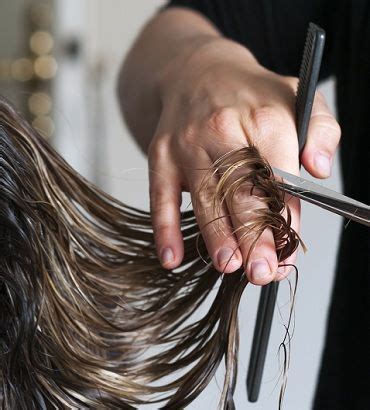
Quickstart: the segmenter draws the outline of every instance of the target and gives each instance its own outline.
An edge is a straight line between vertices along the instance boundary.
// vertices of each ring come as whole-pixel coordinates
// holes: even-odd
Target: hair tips
[[[68,165],[6,101],[0,99],[0,241],[1,247],[0,274],[0,402],[4,409],[88,408],[131,409],[143,403],[162,403],[164,409],[183,409],[205,389],[224,359],[226,370],[219,405],[221,409],[235,409],[233,398],[237,374],[239,332],[238,327],[238,305],[248,281],[242,269],[230,275],[219,274],[210,264],[205,264],[199,254],[207,253],[191,210],[183,214],[182,227],[185,244],[185,257],[181,267],[171,271],[162,268],[156,256],[150,214],[119,202],[86,180]],[[260,206],[254,209],[243,238],[253,233],[256,242],[266,227],[272,228],[280,261],[285,260],[299,245],[299,237],[290,226],[289,209],[285,208],[284,198],[276,186],[271,169],[255,147],[246,147],[221,157],[210,172],[217,172],[220,177],[213,199],[213,205],[219,212],[223,203],[227,202],[232,213],[233,196],[246,187],[260,196]]]

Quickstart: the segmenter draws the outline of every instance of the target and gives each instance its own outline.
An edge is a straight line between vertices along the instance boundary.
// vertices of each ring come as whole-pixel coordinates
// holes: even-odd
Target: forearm
[[[163,12],[154,17],[143,29],[126,58],[119,75],[118,92],[121,109],[129,129],[142,149],[146,152],[156,128],[161,110],[160,87],[167,72],[178,62],[179,58],[184,58],[192,53],[194,49],[221,35],[214,26],[199,14],[186,9],[174,8]]]

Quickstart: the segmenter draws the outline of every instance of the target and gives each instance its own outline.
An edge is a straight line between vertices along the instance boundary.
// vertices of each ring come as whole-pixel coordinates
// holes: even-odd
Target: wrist
[[[256,68],[261,68],[254,56],[247,48],[238,43],[221,36],[213,35],[199,35],[187,40],[179,50],[172,60],[166,64],[158,74],[157,79],[157,88],[159,96],[162,101],[169,92],[179,83],[188,83],[190,78],[195,79],[199,78],[203,75],[211,74],[210,70],[219,67],[223,70],[223,67],[228,64],[240,64],[243,68],[252,70]]]
[[[193,59],[201,49],[213,43],[214,41],[219,39],[219,36],[215,35],[196,35],[189,38],[188,36],[177,49],[176,53],[171,60],[166,63],[158,73],[156,82],[159,95],[161,97],[167,93],[169,88],[170,88],[177,82],[179,77],[189,65],[189,61]]]

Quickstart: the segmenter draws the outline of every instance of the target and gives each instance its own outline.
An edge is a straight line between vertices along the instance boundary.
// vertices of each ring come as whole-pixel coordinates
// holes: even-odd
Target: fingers
[[[249,184],[242,184],[235,193],[230,203],[227,204],[228,212],[235,235],[237,239],[242,256],[244,268],[250,282],[257,285],[264,285],[274,280],[280,280],[289,274],[290,268],[279,267],[274,238],[271,229],[265,229],[255,243],[256,232],[251,229],[251,225],[256,217],[256,210],[267,207],[258,195],[258,191],[254,190],[251,196]],[[275,145],[275,150],[279,154],[270,153],[269,157],[273,159],[274,165],[293,173],[298,172],[298,161],[296,136],[294,132],[294,121],[290,124],[293,130],[290,131],[292,138],[287,137],[288,125],[282,126],[280,117],[276,119],[278,115],[269,110],[259,110],[253,117],[258,117],[258,121],[252,123],[259,133],[260,139],[269,140],[270,146],[272,140],[278,141]],[[299,228],[299,201],[294,199],[291,204],[292,227]],[[218,146],[218,150],[214,146],[210,151],[212,161],[216,160],[223,154],[227,154],[226,147]],[[244,141],[238,146],[242,148],[247,142],[244,132],[239,122],[239,130],[240,138],[234,137],[234,141]],[[229,182],[231,184],[236,180],[238,171],[234,175]],[[233,127],[233,136],[237,134],[238,128]],[[289,258],[289,263],[293,263],[295,257]],[[251,123],[245,125],[246,129],[251,128]],[[283,129],[284,139],[281,135]],[[270,134],[264,138],[266,133]],[[289,144],[289,140],[294,142]]]
[[[266,204],[262,202],[258,195],[250,195],[250,189],[247,187],[240,187],[228,208],[231,209],[231,218],[243,257],[245,268],[249,281],[257,285],[265,285],[274,280],[282,280],[290,273],[291,267],[279,266],[287,264],[295,264],[296,252],[285,260],[278,263],[278,256],[276,252],[274,237],[271,229],[266,228],[262,233],[255,244],[254,243],[256,232],[251,226],[256,217],[256,211],[265,208]],[[286,206],[289,207],[291,218],[291,227],[299,233],[300,207],[299,199],[288,197]]]
[[[266,206],[257,195],[250,195],[250,187],[240,187],[235,194],[232,204],[224,205],[218,210],[215,208],[213,200],[218,180],[217,174],[210,176],[209,172],[214,164],[204,151],[193,151],[195,164],[201,165],[196,169],[188,169],[188,183],[194,206],[194,212],[209,254],[216,269],[225,273],[231,273],[244,265],[249,281],[257,285],[264,285],[274,280],[280,280],[288,275],[290,268],[278,268],[278,262],[273,235],[271,229],[265,229],[252,250],[251,248],[255,238],[255,232],[251,231],[249,226],[255,217],[255,210]],[[177,267],[181,263],[183,256],[183,243],[180,226],[181,184],[177,170],[168,160],[161,166],[159,161],[151,161],[157,165],[150,169],[150,202],[155,241],[158,255],[164,267],[170,269]],[[291,210],[292,220],[292,227],[298,231],[299,227],[299,201],[295,198],[290,198],[288,204]],[[294,256],[283,263],[294,263]]]
[[[241,267],[242,263],[242,257],[236,239],[233,234],[225,205],[218,210],[214,206],[213,200],[218,179],[216,175],[210,176],[208,172],[203,170],[212,170],[212,163],[208,156],[203,150],[197,153],[193,153],[197,156],[197,163],[202,164],[202,170],[194,170],[190,172],[188,176],[194,211],[201,233],[206,245],[208,253],[212,259],[214,267],[220,272],[231,273]]]
[[[222,272],[229,273],[233,272],[243,265],[249,279],[254,284],[263,285],[287,275],[289,269],[278,269],[278,262],[273,235],[271,229],[265,229],[256,241],[256,233],[249,227],[255,216],[254,210],[267,206],[256,194],[250,195],[250,187],[240,187],[235,196],[232,204],[224,204],[219,210],[215,209],[213,200],[219,179],[219,175],[208,176],[215,160],[232,149],[245,146],[247,142],[244,130],[240,123],[240,116],[230,109],[223,109],[211,116],[205,127],[194,131],[178,135],[176,151],[170,153],[170,146],[164,137],[153,144],[149,157],[151,163],[150,182],[150,196],[154,233],[157,250],[163,266],[172,270],[180,264],[184,254],[180,223],[181,190],[186,186],[190,191],[192,197],[194,212],[209,254],[216,269]],[[274,127],[273,144],[270,137],[268,146],[272,145],[276,148],[266,150],[270,162],[276,166],[294,173],[298,168],[298,160],[295,134],[294,145],[287,136],[287,131],[284,127],[284,138],[280,138],[280,122]],[[270,123],[275,117],[271,115],[271,111],[260,110],[255,128],[259,129],[258,124]],[[299,227],[299,203],[292,200],[292,226]],[[178,155],[175,163],[170,159],[174,153]],[[205,148],[199,141],[207,142]],[[208,179],[204,187],[205,174]]]
[[[278,264],[274,240],[272,232],[269,228],[265,230],[260,237],[249,259],[246,270],[247,275],[250,282],[256,285],[264,285],[269,283],[275,279],[278,271]],[[248,243],[242,243],[240,247],[245,248],[243,254],[246,254],[248,250]]]
[[[251,247],[255,237],[255,233],[250,231],[248,225],[255,217],[253,210],[259,207],[264,207],[258,197],[250,195],[250,187],[245,185],[240,187],[235,194],[231,205],[229,202],[223,209],[224,214],[228,214],[231,223],[228,223],[227,234],[228,238],[233,238],[233,249],[239,246],[239,250],[242,260],[238,261],[240,266],[242,261],[250,282],[260,285],[268,283],[274,279],[278,266],[274,239],[271,230],[266,230],[259,239],[250,256]],[[208,134],[214,138],[217,136],[218,144],[213,144],[209,150],[211,157],[209,164],[209,168],[215,160],[232,149],[245,147],[247,140],[240,122],[240,115],[228,109],[223,109],[214,113],[209,120],[208,124]],[[205,241],[214,241],[215,237],[214,233],[207,231],[203,234]],[[210,214],[204,221],[208,221],[218,216]],[[217,243],[212,249],[220,248],[221,243]],[[210,201],[206,200],[204,205],[212,206]],[[208,196],[213,196],[214,185]]]
[[[320,93],[316,93],[309,126],[306,145],[302,153],[302,163],[309,173],[318,178],[326,178],[330,176],[332,167],[333,157],[339,142],[341,133],[339,125],[331,113],[326,103],[324,98]]]
[[[176,268],[182,261],[184,252],[182,235],[180,226],[181,186],[176,169],[167,161],[162,164],[158,159],[151,162],[154,165],[151,167],[149,175],[150,183],[150,205],[155,244],[157,249],[157,253],[163,267],[170,269]]]
[[[240,186],[231,202],[227,204],[228,212],[231,222],[242,256],[244,268],[248,277],[249,281],[257,285],[264,285],[274,280],[281,279],[289,273],[289,268],[278,267],[278,261],[273,233],[270,229],[265,229],[255,244],[256,232],[252,231],[250,225],[256,218],[255,209],[267,207],[258,196],[257,190],[254,190],[254,195],[250,195],[250,187],[246,184]],[[258,117],[258,121],[253,124],[261,134],[267,133],[271,146],[271,140],[282,141],[277,151],[285,155],[278,155],[274,158],[274,165],[293,173],[298,172],[298,157],[296,148],[297,144],[295,133],[291,131],[294,143],[289,145],[287,135],[288,124],[280,125],[280,118],[276,119],[277,115],[270,110],[260,110],[252,117]],[[247,141],[239,121],[235,126],[235,121],[230,113],[224,111],[223,114],[229,114],[222,123],[224,136],[233,135],[233,141],[241,148],[246,145]],[[212,162],[227,152],[226,147],[219,144],[215,144],[210,150]],[[298,229],[299,221],[299,201],[293,200],[291,212],[293,226]],[[281,138],[281,129],[284,129],[284,139]],[[250,128],[252,124],[246,124],[246,129]],[[288,261],[293,263],[293,257]],[[290,125],[294,127],[294,121]],[[285,151],[281,146],[286,147]],[[229,124],[234,124],[233,128]]]
[[[244,267],[249,281],[257,285],[264,285],[274,280],[278,267],[278,263],[273,235],[271,229],[265,229],[260,236],[255,244],[256,232],[253,226],[256,216],[256,210],[267,207],[255,193],[256,189],[251,196],[251,187],[247,182],[238,187],[233,196],[229,198],[227,205],[231,215],[231,219],[243,258]]]
[[[291,228],[299,234],[300,230],[300,201],[298,198],[294,197],[289,194],[285,194],[285,199],[286,207],[289,207],[291,215]],[[294,265],[296,262],[298,250],[297,249],[294,253],[285,260],[279,263],[279,268],[277,269],[277,273],[274,279],[278,281],[285,279],[289,274],[292,270],[292,266],[282,266],[285,265]]]

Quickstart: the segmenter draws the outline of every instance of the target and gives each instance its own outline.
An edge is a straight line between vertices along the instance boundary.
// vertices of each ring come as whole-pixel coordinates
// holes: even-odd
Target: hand
[[[295,93],[298,79],[276,74],[260,66],[248,50],[234,42],[221,38],[211,39],[178,57],[168,68],[159,83],[162,105],[160,120],[149,148],[150,184],[150,194],[155,240],[159,257],[164,267],[172,269],[179,265],[183,257],[183,243],[180,226],[181,191],[189,191],[194,204],[207,169],[212,168],[212,162],[225,153],[248,144],[247,136],[271,165],[294,174],[299,174],[298,145],[294,113]],[[283,278],[289,273],[287,268],[279,267],[272,232],[266,228],[245,265],[250,243],[244,240],[239,246],[233,231],[248,220],[224,217],[223,234],[215,234],[214,227],[211,222],[217,215],[213,214],[209,196],[206,192],[200,196],[194,211],[210,256],[216,269],[230,274],[243,264],[249,280],[254,284],[263,285]],[[316,93],[307,140],[302,156],[302,164],[314,177],[325,178],[330,175],[333,157],[340,138],[340,129],[335,119],[330,113],[322,95]],[[250,196],[248,190],[241,190],[235,200],[235,207],[247,207],[256,205],[257,195]],[[294,197],[288,203],[292,216],[292,227],[299,232],[300,204]],[[217,182],[215,177],[209,185],[210,192]],[[292,255],[285,263],[294,263],[296,255]],[[227,215],[228,209],[222,211]]]

